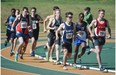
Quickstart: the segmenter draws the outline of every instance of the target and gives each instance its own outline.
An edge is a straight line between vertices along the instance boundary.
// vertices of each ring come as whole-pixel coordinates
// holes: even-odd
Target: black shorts
[[[105,44],[105,37],[95,37],[94,40],[94,45],[96,46],[100,46]]]
[[[36,41],[38,40],[39,34],[39,29],[35,29],[34,31],[33,29],[33,36]]]
[[[10,40],[11,34],[12,32],[11,31],[7,29],[6,32],[7,40]]]
[[[63,45],[62,43],[62,48],[65,49],[69,50],[68,51],[68,53],[72,53],[72,44],[64,43]]]
[[[50,47],[54,44],[55,40],[55,33],[51,33],[51,31],[48,35],[48,44]]]

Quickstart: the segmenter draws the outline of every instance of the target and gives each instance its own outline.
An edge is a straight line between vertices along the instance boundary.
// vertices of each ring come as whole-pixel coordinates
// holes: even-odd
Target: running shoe
[[[44,50],[48,49],[47,48],[46,44],[45,46],[44,44]]]
[[[92,52],[90,51],[91,50],[87,51],[87,55],[88,55]]]
[[[13,50],[10,50],[10,56],[13,56],[15,53]]]
[[[65,70],[68,70],[66,66],[63,66],[64,71]]]
[[[35,55],[35,51],[32,51],[30,55],[34,57]]]
[[[23,55],[20,55],[20,59],[23,59]]]
[[[100,71],[104,71],[106,69],[102,66],[98,69],[100,69]]]
[[[75,64],[72,65],[73,68],[77,68],[77,65]]]
[[[16,51],[15,56],[15,62],[18,62],[18,53]]]
[[[61,64],[59,60],[57,62],[56,60],[56,65],[57,65]]]

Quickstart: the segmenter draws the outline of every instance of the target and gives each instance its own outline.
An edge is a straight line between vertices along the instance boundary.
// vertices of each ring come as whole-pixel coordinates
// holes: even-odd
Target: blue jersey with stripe
[[[64,23],[65,27],[63,30],[62,39],[62,43],[66,43],[71,44],[72,42],[73,35],[73,31],[74,27],[73,28],[73,23],[70,24],[72,25],[66,25],[68,24]]]
[[[82,31],[82,34],[78,34],[77,33],[76,38],[81,40],[86,41],[86,37],[87,33],[86,35],[87,31],[87,28],[86,30],[87,23],[85,22],[84,21],[82,25],[78,25],[80,24],[76,23],[76,32],[81,31]]]
[[[17,16],[14,16],[10,15],[7,20],[7,22],[8,24],[12,24],[14,21],[16,17]],[[11,30],[11,26],[12,25],[7,25],[7,29],[10,30]]]

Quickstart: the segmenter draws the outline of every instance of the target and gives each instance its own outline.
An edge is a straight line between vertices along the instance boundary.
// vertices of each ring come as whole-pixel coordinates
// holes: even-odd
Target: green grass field
[[[83,12],[83,9],[88,6],[91,7],[92,11],[91,11],[94,17],[95,18],[96,18],[98,13],[97,12],[98,10],[102,8],[106,10],[106,14],[105,18],[108,19],[112,30],[116,29],[115,28],[115,0],[0,0],[2,1],[1,4],[2,8],[1,6],[1,32],[5,32],[5,29],[4,22],[6,19],[9,14],[10,16],[10,9],[13,8],[17,8],[21,10],[22,8],[22,7],[26,6],[29,7],[29,11],[30,9],[30,8],[34,6],[35,7],[37,8],[37,13],[40,14],[43,19],[45,19],[46,16],[52,14],[52,10],[53,6],[59,6],[61,9],[63,19],[66,20],[64,19],[65,15],[64,16],[65,12],[70,11],[71,11],[75,14],[74,15],[73,21],[76,22],[78,19],[78,14],[81,12]],[[43,25],[39,26],[41,27],[41,32],[43,29]]]

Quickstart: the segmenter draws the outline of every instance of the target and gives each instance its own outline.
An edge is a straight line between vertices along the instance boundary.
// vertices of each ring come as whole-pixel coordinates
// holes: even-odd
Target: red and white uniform
[[[29,22],[27,18],[28,17],[21,17],[21,19],[19,23],[17,24],[16,28],[16,32],[19,32],[24,34],[28,34],[29,33],[28,26],[29,23],[27,22]]]
[[[94,34],[95,32],[95,36],[100,37],[105,37],[106,33],[106,29],[107,25],[106,20],[104,20],[101,22],[100,23],[97,19],[96,22],[96,24]]]

